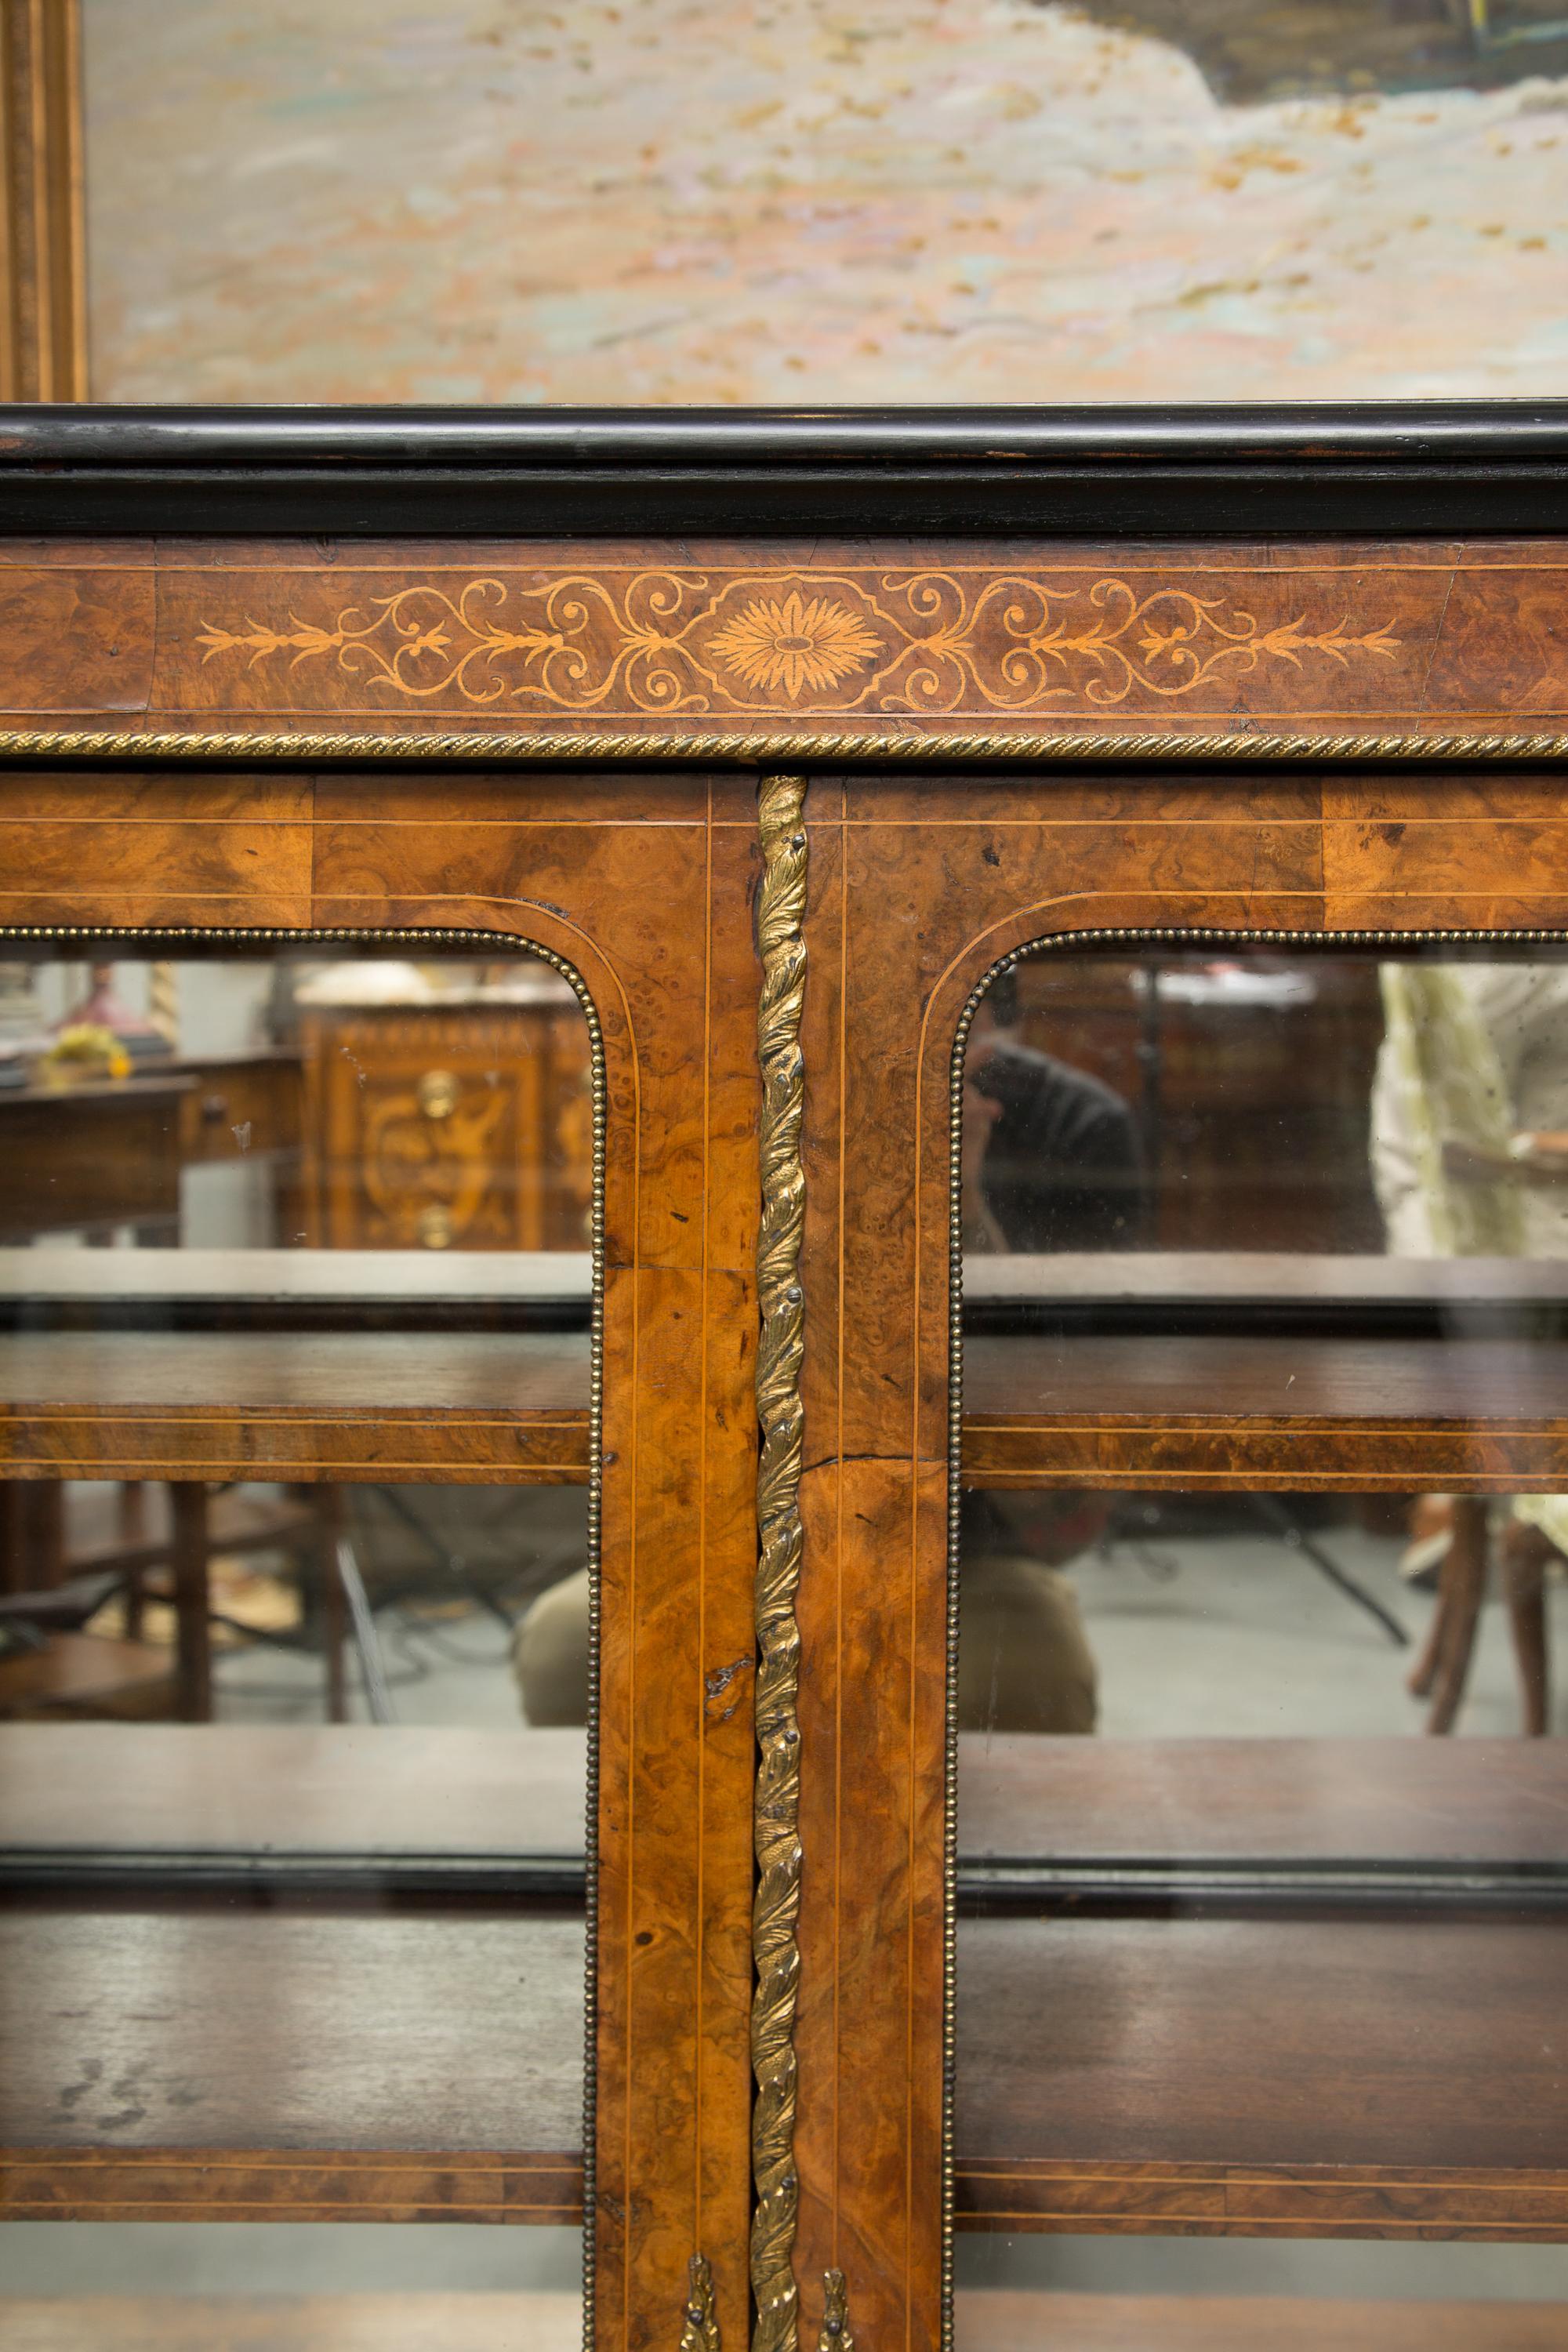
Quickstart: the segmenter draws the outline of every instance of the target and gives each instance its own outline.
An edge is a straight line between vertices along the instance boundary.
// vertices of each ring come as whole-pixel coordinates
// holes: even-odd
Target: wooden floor
[[[1559,2352],[1568,2338],[1568,2307],[1536,2303],[1365,2302],[1282,2297],[1154,2296],[974,2291],[956,2297],[955,2352]],[[56,2352],[53,2341],[46,2338],[37,2352]]]
[[[583,2332],[581,2298],[568,2294],[416,2294],[246,2297],[96,2297],[5,2301],[0,2295],[0,2336],[8,2352],[577,2352]]]
[[[1179,2297],[973,2292],[956,2297],[956,2352],[1559,2352],[1568,2336],[1568,2309],[1538,2303],[1350,2302],[1274,2297]],[[581,2328],[581,2303],[571,2294],[410,2294],[397,2295],[101,2298],[0,2301],[0,2325],[7,2352],[575,2352]]]

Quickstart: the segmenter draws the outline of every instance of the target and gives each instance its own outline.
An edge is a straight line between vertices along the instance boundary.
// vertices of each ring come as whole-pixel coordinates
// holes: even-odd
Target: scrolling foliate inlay
[[[315,616],[205,618],[197,638],[205,664],[289,678],[330,668],[388,708],[430,702],[565,714],[608,711],[651,716],[1010,713],[1184,702],[1223,708],[1250,676],[1367,673],[1396,659],[1402,647],[1387,619],[1352,617],[1327,583],[1291,586],[1286,575],[1248,583],[1248,602],[1149,576],[1058,578],[1016,571],[875,568],[860,571],[794,569],[718,575],[710,570],[674,568],[476,577],[457,587],[416,582]]]

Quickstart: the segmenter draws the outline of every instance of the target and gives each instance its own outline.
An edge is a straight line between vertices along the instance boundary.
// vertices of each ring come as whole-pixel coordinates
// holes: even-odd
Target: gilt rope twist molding
[[[928,768],[998,761],[1054,766],[1091,763],[1568,762],[1568,731],[1419,732],[1262,731],[1250,722],[1227,731],[1182,735],[1159,730],[922,730],[868,726],[835,731],[726,729],[636,731],[589,728],[556,732],[478,726],[459,730],[395,733],[362,730],[0,730],[0,762],[113,761],[144,763],[254,761],[560,765],[625,761],[731,764],[874,762]]]
[[[801,1035],[805,975],[804,929],[807,849],[802,821],[806,783],[799,777],[771,776],[758,791],[763,870],[756,918],[761,976],[757,1037],[762,1080],[757,1401],[762,1436],[757,1490],[759,1551],[755,1592],[758,1663],[755,1696],[758,1756],[754,1804],[755,1890],[752,1929],[754,1977],[751,2053],[755,2084],[752,2141],[755,2202],[751,2237],[751,2275],[755,2305],[752,2352],[797,2352],[798,2319],[793,2254],[798,2200],[793,2142],[796,2106],[795,2019],[799,1968],[797,1929],[801,1873],[798,1695],[800,1635],[795,1611],[804,1544],[799,1504],[803,1443],[804,1306],[798,1274],[805,1202],[801,1145],[805,1083]]]
[[[543,578],[478,576],[455,588],[416,581],[326,613],[205,619],[195,637],[205,666],[247,672],[327,667],[392,707],[437,699],[584,713],[609,704],[650,716],[812,711],[938,716],[977,706],[996,712],[1039,710],[1057,700],[1110,709],[1138,692],[1169,703],[1261,671],[1370,668],[1396,660],[1402,647],[1389,623],[1327,606],[1260,616],[1225,593],[1203,593],[1180,583],[1105,576],[1076,584],[1026,572],[952,567],[774,570],[728,577],[677,567],[574,572]]]

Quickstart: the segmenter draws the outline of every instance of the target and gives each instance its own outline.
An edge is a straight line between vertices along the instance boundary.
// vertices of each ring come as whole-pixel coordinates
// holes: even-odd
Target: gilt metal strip
[[[804,1306],[798,1274],[805,1199],[801,1144],[805,1087],[801,1035],[806,960],[804,934],[807,849],[802,821],[806,784],[799,776],[770,776],[759,787],[759,822],[763,865],[756,915],[761,978],[757,1039],[762,1082],[757,1399],[762,1444],[757,1492],[759,1549],[755,1591],[757,1767],[753,1829],[757,1871],[752,1928],[754,1979],[751,2053],[755,2083],[752,2145],[755,2203],[751,2235],[751,2275],[755,2305],[752,2352],[798,2352],[798,2293],[792,2265],[799,2195],[793,2145],[796,2111],[795,2020],[799,1969],[797,1929],[801,1875],[798,1696],[800,1637],[796,1612],[803,1540],[799,1504],[803,1438]]]
[[[1482,732],[1273,732],[1232,730],[1185,734],[1159,729],[1053,730],[998,728],[952,730],[873,726],[837,731],[766,730],[533,730],[467,729],[423,733],[291,728],[267,730],[0,729],[0,762],[121,761],[138,762],[264,761],[557,765],[611,762],[755,765],[761,761],[846,764],[861,762],[929,768],[997,761],[1026,765],[1256,763],[1561,762],[1568,760],[1568,731],[1509,730]]]
[[[684,2310],[679,2352],[721,2352],[721,2333],[717,2316],[711,2266],[707,2258],[700,2252],[691,2255],[689,2264],[688,2299]]]

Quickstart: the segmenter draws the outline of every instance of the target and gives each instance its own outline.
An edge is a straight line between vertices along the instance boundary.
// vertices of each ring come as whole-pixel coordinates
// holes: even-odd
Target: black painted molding
[[[1418,536],[1568,531],[1568,401],[1133,409],[1041,407],[806,412],[740,410],[142,409],[86,406],[0,406],[0,530],[8,533],[190,533],[333,536]]]

